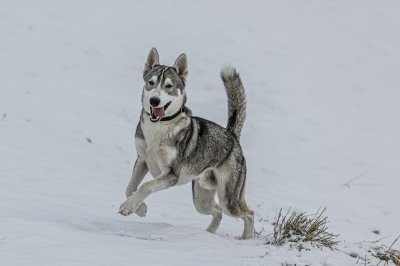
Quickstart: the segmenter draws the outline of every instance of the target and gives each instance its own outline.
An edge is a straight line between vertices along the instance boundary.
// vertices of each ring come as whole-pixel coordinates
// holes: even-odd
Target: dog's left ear
[[[187,57],[184,53],[180,55],[176,60],[173,67],[174,67],[180,77],[185,81],[188,75],[188,70]]]

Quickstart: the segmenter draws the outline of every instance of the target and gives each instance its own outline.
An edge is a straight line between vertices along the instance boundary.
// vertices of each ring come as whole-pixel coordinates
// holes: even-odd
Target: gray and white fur
[[[184,53],[179,56],[172,67],[160,65],[157,49],[153,48],[148,55],[145,65],[143,76],[145,83],[142,96],[142,103],[143,107],[135,136],[135,143],[138,155],[131,178],[126,190],[127,201],[123,202],[119,210],[120,215],[128,215],[135,213],[140,216],[146,216],[147,207],[143,200],[154,192],[174,186],[192,182],[193,201],[196,208],[199,213],[213,216],[207,231],[214,233],[218,228],[222,218],[222,213],[235,217],[240,217],[244,222],[243,239],[251,238],[253,234],[254,214],[247,205],[245,199],[246,163],[239,141],[241,131],[246,115],[246,102],[245,93],[239,75],[233,67],[224,67],[221,72],[221,76],[228,98],[228,122],[225,128],[205,119],[193,116],[190,110],[185,106],[186,100],[186,91],[185,86],[188,73],[187,57]],[[139,186],[148,171],[153,176],[152,180],[145,182]]]

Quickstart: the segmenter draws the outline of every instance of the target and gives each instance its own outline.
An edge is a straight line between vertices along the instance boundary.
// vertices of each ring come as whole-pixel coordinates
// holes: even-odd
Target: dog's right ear
[[[156,48],[153,47],[150,51],[147,57],[147,59],[144,68],[144,72],[146,72],[152,69],[154,66],[159,65],[159,56]]]

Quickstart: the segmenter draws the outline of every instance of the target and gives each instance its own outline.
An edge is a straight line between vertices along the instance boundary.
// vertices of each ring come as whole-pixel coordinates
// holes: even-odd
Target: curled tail
[[[233,133],[239,141],[241,132],[246,116],[246,98],[244,89],[239,75],[235,68],[228,66],[222,68],[221,73],[221,77],[224,84],[228,99],[228,118],[227,129]]]

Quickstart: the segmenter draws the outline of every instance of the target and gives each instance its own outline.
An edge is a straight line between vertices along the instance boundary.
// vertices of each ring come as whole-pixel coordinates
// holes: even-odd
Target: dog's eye
[[[154,81],[150,80],[149,83],[149,85],[153,86],[154,85]]]
[[[165,86],[167,89],[171,89],[173,86],[174,85],[168,84]]]

